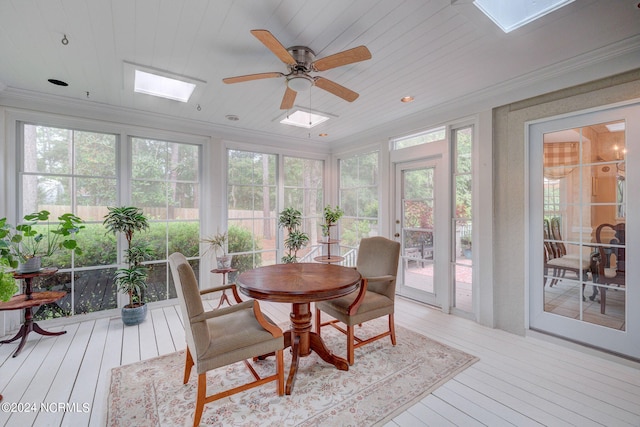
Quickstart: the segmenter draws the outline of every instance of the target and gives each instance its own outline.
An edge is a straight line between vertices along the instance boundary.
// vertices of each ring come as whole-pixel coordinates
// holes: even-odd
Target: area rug
[[[355,364],[346,371],[340,371],[322,361],[315,353],[301,359],[292,394],[281,397],[277,396],[275,383],[270,383],[205,405],[201,426],[364,426],[381,425],[417,402],[429,393],[478,360],[473,356],[396,325],[397,345],[392,346],[388,337],[355,350]],[[185,351],[174,353],[112,369],[108,408],[107,426],[150,426],[192,426],[197,384],[195,368],[187,385],[182,385]],[[208,392],[249,381],[252,377],[244,364],[242,362],[207,373]],[[346,337],[331,327],[327,327],[321,332],[327,347],[337,355],[346,357]],[[362,339],[386,328],[386,318],[357,327],[357,335]],[[275,363],[273,357],[253,363],[260,376],[275,372]],[[289,351],[285,350],[285,380],[290,364]]]

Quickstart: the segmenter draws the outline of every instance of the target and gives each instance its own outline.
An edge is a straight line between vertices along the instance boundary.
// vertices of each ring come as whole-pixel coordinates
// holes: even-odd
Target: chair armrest
[[[189,319],[190,323],[194,323],[207,320],[213,318],[226,315],[227,314],[245,309],[252,308],[256,301],[252,300],[248,300],[250,301],[245,301],[238,304],[226,307],[204,312],[200,314]]]
[[[369,282],[392,282],[395,278],[394,276],[390,275],[383,275],[385,276],[381,276],[367,277],[367,278]]]
[[[357,311],[365,296],[367,290],[368,278],[362,278],[358,295],[351,305],[348,307],[347,312],[349,316],[354,315]]]
[[[267,320],[262,313],[258,301],[254,300],[253,311],[254,309],[254,314],[259,324],[273,336],[274,338],[283,336],[283,333],[281,329],[275,325],[274,325]]]
[[[231,283],[233,284],[228,284],[210,288],[200,290],[200,296],[215,292],[227,290],[225,289],[231,289],[234,297],[237,303],[241,303],[242,301],[238,293],[237,288],[235,283]]]

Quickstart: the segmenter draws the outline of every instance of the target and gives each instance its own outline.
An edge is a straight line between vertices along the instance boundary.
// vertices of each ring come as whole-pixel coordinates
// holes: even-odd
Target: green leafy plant
[[[129,295],[129,304],[124,307],[133,308],[143,304],[142,297],[147,285],[148,269],[142,263],[153,256],[152,248],[140,243],[133,243],[133,238],[136,232],[149,230],[149,221],[140,208],[128,206],[121,207],[108,207],[109,212],[104,218],[103,224],[109,233],[123,233],[127,242],[127,247],[125,251],[125,261],[129,266],[118,269],[115,274],[115,282],[119,291]]]
[[[18,287],[15,280],[12,272],[7,260],[3,258],[4,259],[0,259],[0,301],[7,301],[18,291]]]
[[[323,212],[324,224],[321,225],[323,237],[324,236],[328,237],[330,234],[330,227],[336,224],[339,219],[344,215],[344,211],[338,206],[332,209],[331,205],[326,205]]]
[[[222,250],[222,256],[226,256],[226,251],[225,247],[228,240],[228,236],[227,232],[220,233],[219,231],[212,236],[201,239],[200,241],[208,245],[205,251],[202,255],[206,255],[209,251],[213,251],[214,256],[218,254],[218,250]]]
[[[10,267],[15,268],[20,264],[34,257],[48,257],[60,250],[66,249],[81,254],[82,252],[77,243],[76,236],[84,227],[82,218],[70,213],[66,213],[58,217],[58,222],[52,224],[49,219],[50,211],[43,210],[23,216],[24,222],[13,227],[5,218],[0,219],[0,258],[5,259]]]
[[[283,263],[297,263],[297,252],[308,244],[309,238],[307,234],[300,230],[300,227],[302,223],[302,217],[301,212],[293,208],[289,207],[280,212],[278,222],[279,226],[287,230],[287,235],[284,244],[288,251],[281,259]]]

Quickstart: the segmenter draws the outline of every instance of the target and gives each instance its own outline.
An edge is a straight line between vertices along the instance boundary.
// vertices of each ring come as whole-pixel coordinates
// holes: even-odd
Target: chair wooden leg
[[[196,403],[196,407],[194,417],[194,422],[193,427],[197,427],[200,423],[203,412],[206,396],[206,373],[198,374],[198,382]]]
[[[354,350],[355,342],[354,326],[349,326],[348,324],[347,329],[347,360],[350,366],[354,364]]]
[[[391,339],[392,345],[395,346],[396,344],[395,326],[394,323],[394,314],[392,313],[390,314],[389,315],[389,328]]]
[[[277,379],[277,391],[279,396],[283,396],[285,391],[284,384],[284,365],[283,350],[279,350],[276,352],[277,374],[278,378]]]
[[[187,383],[189,379],[191,370],[194,365],[194,363],[188,347],[187,346],[186,353],[186,357],[184,375],[183,384],[187,384]]]

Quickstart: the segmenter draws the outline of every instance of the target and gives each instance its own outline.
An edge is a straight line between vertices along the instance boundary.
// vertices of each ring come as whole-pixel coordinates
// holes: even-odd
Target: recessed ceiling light
[[[60,86],[64,86],[64,87],[68,86],[68,83],[65,82],[57,79],[48,79],[48,82],[52,83],[52,84]]]
[[[414,97],[412,96],[406,96],[401,98],[401,102],[405,103],[409,103],[414,101]]]
[[[188,101],[195,88],[196,84],[147,72],[135,69],[134,91],[140,93],[151,95],[184,102]]]
[[[292,113],[285,116],[285,118],[280,121],[280,123],[295,126],[307,128],[311,128],[315,126],[328,120],[329,117],[321,115],[317,113],[308,112],[308,111],[297,110]]]

